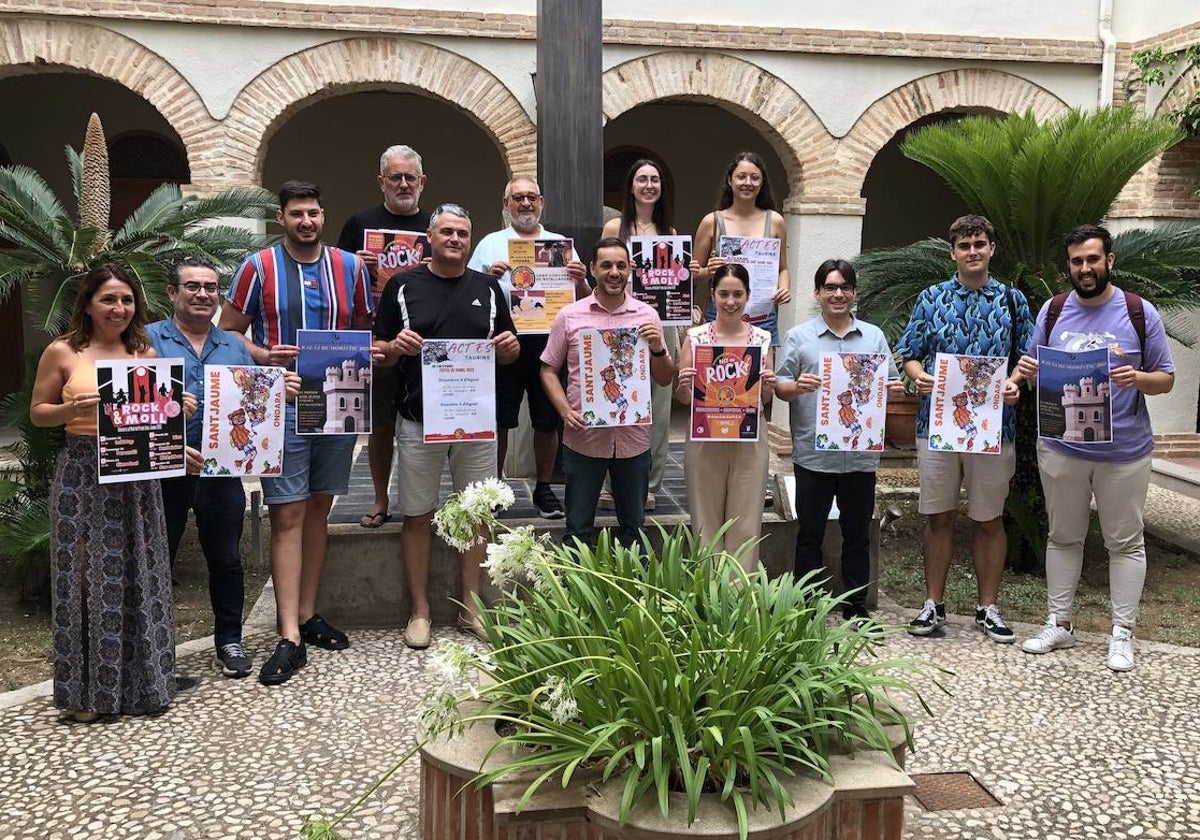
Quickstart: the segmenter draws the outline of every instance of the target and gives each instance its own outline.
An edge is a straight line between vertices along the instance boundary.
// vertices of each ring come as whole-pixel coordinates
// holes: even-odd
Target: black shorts
[[[552,431],[558,429],[559,417],[543,388],[540,377],[542,363],[540,358],[547,344],[548,336],[544,335],[518,336],[521,354],[513,364],[499,365],[497,371],[497,425],[502,431],[518,427],[522,400],[528,396],[532,427],[538,431]]]

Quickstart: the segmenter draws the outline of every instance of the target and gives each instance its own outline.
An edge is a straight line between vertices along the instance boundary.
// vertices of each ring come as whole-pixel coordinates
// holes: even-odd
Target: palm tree
[[[26,166],[0,167],[0,237],[9,247],[0,249],[0,301],[22,289],[29,314],[37,328],[51,338],[60,334],[66,325],[80,279],[95,266],[109,261],[126,266],[142,283],[150,310],[164,317],[171,312],[164,287],[170,265],[186,256],[205,256],[224,272],[231,271],[246,254],[266,246],[272,238],[223,221],[229,219],[263,220],[273,218],[278,202],[262,188],[233,188],[208,197],[184,196],[177,184],[163,184],[115,231],[108,229],[111,197],[106,144],[99,117],[91,114],[82,153],[66,147],[77,214],[73,216],[37,172]],[[35,428],[27,420],[36,355],[31,354],[25,389],[5,399],[2,419],[21,430],[21,441],[12,448],[22,465],[20,480],[0,481],[0,550],[27,568],[26,581],[42,582],[48,568],[49,523],[47,503],[50,479],[61,438],[61,430]]]
[[[903,142],[903,154],[932,168],[963,198],[970,211],[985,216],[995,225],[998,247],[990,267],[995,278],[1024,292],[1034,313],[1052,295],[1070,287],[1062,272],[1064,258],[1063,235],[1077,225],[1102,221],[1123,187],[1141,167],[1182,138],[1182,132],[1168,120],[1142,118],[1125,108],[1087,113],[1075,110],[1058,119],[1039,124],[1030,113],[999,118],[977,116],[917,129]],[[1190,346],[1198,338],[1188,313],[1200,307],[1200,225],[1174,224],[1148,230],[1128,230],[1114,237],[1114,283],[1151,300],[1162,312],[1170,336]],[[903,330],[920,291],[955,271],[947,240],[932,238],[906,246],[865,252],[854,260],[859,277],[859,311],[866,319],[881,325],[893,342]],[[1010,564],[1020,569],[1041,566],[1044,511],[1036,465],[1036,419],[1032,400],[1025,399],[1018,413],[1018,469],[1007,507]]]

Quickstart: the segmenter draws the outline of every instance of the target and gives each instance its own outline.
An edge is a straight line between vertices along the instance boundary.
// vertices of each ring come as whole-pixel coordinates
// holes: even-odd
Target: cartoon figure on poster
[[[814,447],[819,450],[880,451],[883,447],[884,412],[886,408],[887,356],[881,353],[822,353],[820,363],[822,384],[818,402],[818,419]]]
[[[636,328],[612,328],[608,329],[582,331],[580,336],[581,370],[584,379],[582,415],[587,426],[641,425],[650,423],[649,388],[649,365],[646,345],[640,338]]]
[[[929,448],[946,451],[975,452],[999,454],[1000,440],[1003,380],[1007,362],[1006,358],[945,354],[937,354],[935,384],[931,399]]]
[[[215,477],[235,475],[280,476],[282,469],[284,370],[272,367],[207,366],[209,406],[202,476]]]

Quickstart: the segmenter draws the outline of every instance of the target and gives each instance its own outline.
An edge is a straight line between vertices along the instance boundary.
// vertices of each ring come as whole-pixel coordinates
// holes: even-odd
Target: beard
[[[1079,297],[1083,299],[1089,299],[1098,297],[1104,293],[1109,284],[1109,271],[1107,267],[1103,266],[1097,266],[1092,272],[1095,278],[1095,284],[1093,288],[1085,289],[1081,287],[1081,283],[1073,275],[1071,278],[1072,285]]]
[[[522,233],[536,232],[540,224],[539,214],[533,211],[510,214],[511,223],[514,229]]]

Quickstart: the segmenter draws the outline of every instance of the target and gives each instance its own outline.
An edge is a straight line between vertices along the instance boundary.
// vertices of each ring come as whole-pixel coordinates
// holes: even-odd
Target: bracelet
[[[665,347],[658,352],[650,350],[650,355],[655,358],[659,358],[663,357],[667,355],[667,351]]]

